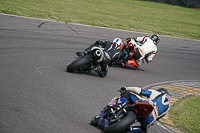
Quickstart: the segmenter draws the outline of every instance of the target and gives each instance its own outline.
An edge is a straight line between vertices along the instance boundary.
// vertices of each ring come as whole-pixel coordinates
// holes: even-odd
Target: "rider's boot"
[[[82,51],[81,53],[80,51],[75,53],[77,54],[75,55],[79,56],[86,55],[88,53],[86,51]]]

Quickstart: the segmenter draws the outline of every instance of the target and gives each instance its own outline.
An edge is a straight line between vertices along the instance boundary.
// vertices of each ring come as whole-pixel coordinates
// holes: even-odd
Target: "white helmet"
[[[122,39],[118,38],[116,38],[111,42],[113,43],[117,43],[119,47],[123,46],[123,42]]]

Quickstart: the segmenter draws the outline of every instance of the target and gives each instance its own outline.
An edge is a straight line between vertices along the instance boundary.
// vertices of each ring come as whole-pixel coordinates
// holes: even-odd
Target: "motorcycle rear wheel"
[[[130,111],[128,111],[123,118],[122,118],[116,122],[114,123],[109,123],[109,124],[104,126],[104,132],[107,133],[119,133],[126,129],[130,127],[130,125],[134,123],[136,119],[136,114],[134,112]]]
[[[87,55],[80,57],[75,59],[72,63],[68,65],[66,69],[67,69],[68,72],[73,72],[78,69],[87,64],[90,63],[91,60],[89,56]]]

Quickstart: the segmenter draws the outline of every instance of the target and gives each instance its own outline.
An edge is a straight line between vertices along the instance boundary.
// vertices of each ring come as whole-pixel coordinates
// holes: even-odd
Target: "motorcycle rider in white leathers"
[[[128,38],[124,41],[123,46],[121,46],[121,49],[124,51],[126,51],[127,55],[122,63],[122,65],[126,66],[131,65],[133,65],[135,67],[139,67],[140,63],[141,64],[143,58],[148,63],[152,61],[153,57],[156,55],[157,51],[157,44],[159,43],[160,39],[157,34],[153,34],[151,37],[143,36],[142,37]],[[120,42],[116,42],[117,39],[116,38],[112,41],[118,43]]]

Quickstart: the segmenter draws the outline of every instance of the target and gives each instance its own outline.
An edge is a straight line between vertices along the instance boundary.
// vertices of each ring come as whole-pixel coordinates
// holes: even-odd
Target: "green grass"
[[[174,125],[172,126],[178,127],[185,130],[190,133],[199,133],[200,131],[200,96],[188,96],[181,99],[172,106],[171,107],[169,111],[169,117],[174,123]]]
[[[167,35],[187,38],[200,39],[200,10],[189,8],[177,6],[170,5],[162,3],[158,3],[146,1],[134,0],[52,0],[54,1],[46,0],[0,0],[0,12],[3,13],[18,15],[23,16],[39,18],[53,20],[67,22],[78,23],[90,25],[106,27],[127,30],[143,32],[150,33],[156,33],[162,35]]]

